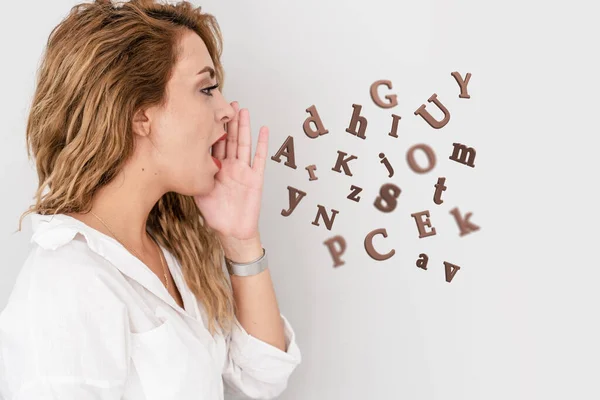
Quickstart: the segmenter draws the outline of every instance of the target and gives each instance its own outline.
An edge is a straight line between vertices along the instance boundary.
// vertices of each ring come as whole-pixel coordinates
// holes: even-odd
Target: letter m
[[[474,167],[474,161],[476,153],[475,149],[471,147],[468,147],[460,143],[453,143],[454,148],[452,155],[448,158],[450,159],[472,167]],[[468,155],[469,157],[468,161],[465,161]]]

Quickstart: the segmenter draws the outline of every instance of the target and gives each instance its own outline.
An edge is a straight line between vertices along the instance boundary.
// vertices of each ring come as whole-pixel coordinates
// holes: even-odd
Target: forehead
[[[190,30],[186,30],[180,40],[181,53],[178,61],[174,69],[174,75],[180,78],[189,80],[195,78],[198,71],[199,71],[206,66],[214,67],[210,54],[204,42],[198,34]],[[202,75],[210,76],[207,73]]]

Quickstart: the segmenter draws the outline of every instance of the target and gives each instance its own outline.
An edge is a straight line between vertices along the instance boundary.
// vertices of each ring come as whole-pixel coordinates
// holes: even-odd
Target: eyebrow
[[[203,73],[208,71],[210,73],[210,77],[214,79],[215,73],[214,69],[209,66],[207,66],[205,67],[196,74],[199,75]]]

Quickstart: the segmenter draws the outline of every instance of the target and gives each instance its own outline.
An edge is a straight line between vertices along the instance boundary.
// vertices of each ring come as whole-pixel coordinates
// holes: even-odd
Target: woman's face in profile
[[[182,54],[167,85],[167,102],[164,108],[155,107],[148,110],[152,140],[157,149],[152,148],[152,159],[156,164],[161,180],[168,190],[187,195],[197,195],[210,192],[214,186],[214,176],[219,170],[211,156],[211,146],[225,134],[225,125],[236,115],[233,106],[226,101],[219,89],[209,89],[217,83],[216,76],[211,77],[211,71],[214,67],[211,57],[202,39],[194,32],[190,30],[181,39]]]

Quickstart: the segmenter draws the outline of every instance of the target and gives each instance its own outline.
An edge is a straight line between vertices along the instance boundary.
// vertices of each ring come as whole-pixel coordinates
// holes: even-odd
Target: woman
[[[21,218],[31,213],[34,243],[0,319],[0,399],[180,400],[223,399],[226,392],[256,399],[274,398],[282,392],[301,357],[291,325],[279,311],[258,228],[258,223],[269,130],[262,126],[252,161],[249,111],[226,101],[221,92],[224,74],[220,61],[222,40],[216,20],[185,2],[172,5],[136,0],[114,6],[109,0],[74,6],[67,18],[52,31],[40,69],[26,132],[29,156],[34,155],[40,180],[35,203]]]

